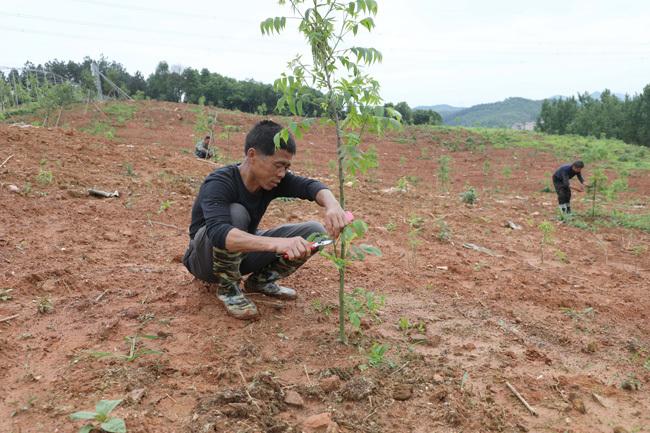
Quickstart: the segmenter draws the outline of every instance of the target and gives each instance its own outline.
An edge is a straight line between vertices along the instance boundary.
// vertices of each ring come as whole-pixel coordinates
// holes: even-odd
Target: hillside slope
[[[466,126],[497,127],[504,127],[509,128],[518,123],[535,122],[540,113],[543,101],[536,101],[518,97],[513,97],[500,102],[476,105],[469,108],[454,112],[450,112],[442,115],[444,123],[449,125]]]

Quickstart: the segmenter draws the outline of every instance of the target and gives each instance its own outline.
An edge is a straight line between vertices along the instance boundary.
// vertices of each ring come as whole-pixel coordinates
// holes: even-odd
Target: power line
[[[250,41],[250,39],[239,38],[228,36],[181,32],[170,30],[161,31],[147,28],[138,28],[126,26],[95,22],[83,21],[41,16],[35,15],[15,13],[0,12],[1,15],[23,19],[29,19],[78,25],[92,27],[100,27],[139,32],[144,32],[158,34],[167,34],[183,36],[216,39],[222,40],[225,39],[229,39],[243,41]]]
[[[145,12],[167,15],[177,17],[182,16],[199,19],[203,21],[207,19],[217,21],[221,18],[210,15],[212,12],[205,11],[202,13],[193,13],[174,10],[169,10],[139,6],[129,5],[117,3],[112,3],[96,0],[70,0],[74,2],[82,3],[131,11],[135,10]],[[252,24],[258,24],[251,21],[228,18],[229,21],[237,21]]]
[[[94,36],[87,34],[76,34],[29,29],[4,26],[0,26],[0,30],[4,30],[26,34],[38,34],[48,36],[54,36],[74,39],[78,41],[79,39],[106,42],[122,43],[130,45],[135,44],[151,48],[152,43],[150,40],[142,41],[137,39],[123,40],[112,38],[103,38]],[[175,45],[156,42],[155,47],[174,48],[185,50],[192,48],[212,54],[216,54],[214,48],[202,47],[195,44],[191,46],[187,45]],[[243,49],[224,49],[218,52],[239,54],[244,53],[249,54],[253,54],[261,56],[271,56],[274,54],[269,52]]]

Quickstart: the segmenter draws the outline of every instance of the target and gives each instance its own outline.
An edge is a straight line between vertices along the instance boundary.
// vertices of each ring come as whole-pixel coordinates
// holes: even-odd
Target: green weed
[[[129,362],[132,362],[143,356],[154,354],[159,355],[163,353],[161,351],[138,347],[138,335],[124,337],[129,346],[129,352],[126,354],[115,354],[111,352],[91,352],[90,355],[96,358],[101,358],[110,357],[115,358]],[[150,340],[159,338],[154,335],[143,335],[139,338],[150,339]]]
[[[112,116],[118,125],[123,125],[126,121],[131,120],[138,109],[135,105],[133,105],[122,103],[115,103],[105,107],[104,112]]]
[[[476,191],[474,187],[470,187],[469,189],[461,194],[461,199],[463,203],[472,205],[475,204],[478,199],[478,197]]]
[[[93,421],[100,424],[96,425],[94,423],[86,424],[79,429],[78,433],[90,433],[94,430],[98,430],[103,432],[116,433],[127,433],[127,429],[124,420],[120,418],[111,417],[110,414],[123,400],[101,400],[96,405],[94,412],[88,411],[82,411],[76,412],[70,415],[70,420],[78,420]]]
[[[385,303],[385,297],[382,295],[378,295],[371,291],[367,291],[362,288],[355,288],[351,294],[345,294],[345,308],[349,322],[355,330],[360,331],[361,327],[361,319],[366,316],[368,316],[373,320],[378,320],[378,313]]]

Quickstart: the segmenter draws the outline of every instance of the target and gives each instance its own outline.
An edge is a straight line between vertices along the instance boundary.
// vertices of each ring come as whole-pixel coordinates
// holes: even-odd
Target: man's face
[[[270,190],[274,188],[279,184],[286,174],[291,165],[293,155],[284,149],[279,149],[272,155],[268,156],[256,151],[251,159],[253,171],[255,178],[262,188],[266,190]]]
[[[582,167],[577,167],[574,165],[573,164],[572,168],[575,173],[580,173],[582,169]]]
[[[207,137],[203,139],[205,140],[203,141],[205,146],[208,146],[210,141],[210,139],[211,138]]]

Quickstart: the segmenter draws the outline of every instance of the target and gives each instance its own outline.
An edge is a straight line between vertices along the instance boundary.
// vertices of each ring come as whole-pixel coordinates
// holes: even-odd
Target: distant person
[[[214,153],[209,147],[211,136],[207,134],[204,139],[197,142],[195,146],[195,153],[196,157],[203,159],[208,159],[212,157]]]
[[[581,171],[584,167],[584,163],[578,160],[572,163],[563,165],[556,170],[552,177],[553,183],[558,197],[558,201],[560,210],[563,215],[569,215],[571,212],[570,199],[571,201],[571,186],[570,179],[576,175],[582,186],[577,188],[572,188],[580,192],[584,192],[584,180],[581,174]]]
[[[250,274],[243,285],[246,291],[283,299],[295,299],[297,294],[294,289],[281,286],[275,282],[294,272],[313,255],[312,244],[306,240],[310,235],[328,233],[332,239],[336,239],[346,224],[346,215],[331,191],[322,182],[293,174],[289,169],[297,148],[293,137],[280,141],[279,149],[275,147],[274,136],[283,129],[279,124],[266,119],[256,124],[246,136],[243,162],[215,169],[203,182],[193,205],[189,230],[190,242],[183,259],[184,266],[198,279],[210,283],[214,294],[223,303],[228,314],[240,319],[254,319],[258,314],[256,306],[242,291],[240,285],[243,275]],[[325,209],[324,226],[319,222],[313,221],[294,224],[286,224],[267,230],[259,230],[258,226],[270,202],[279,197],[292,197],[314,201]]]

